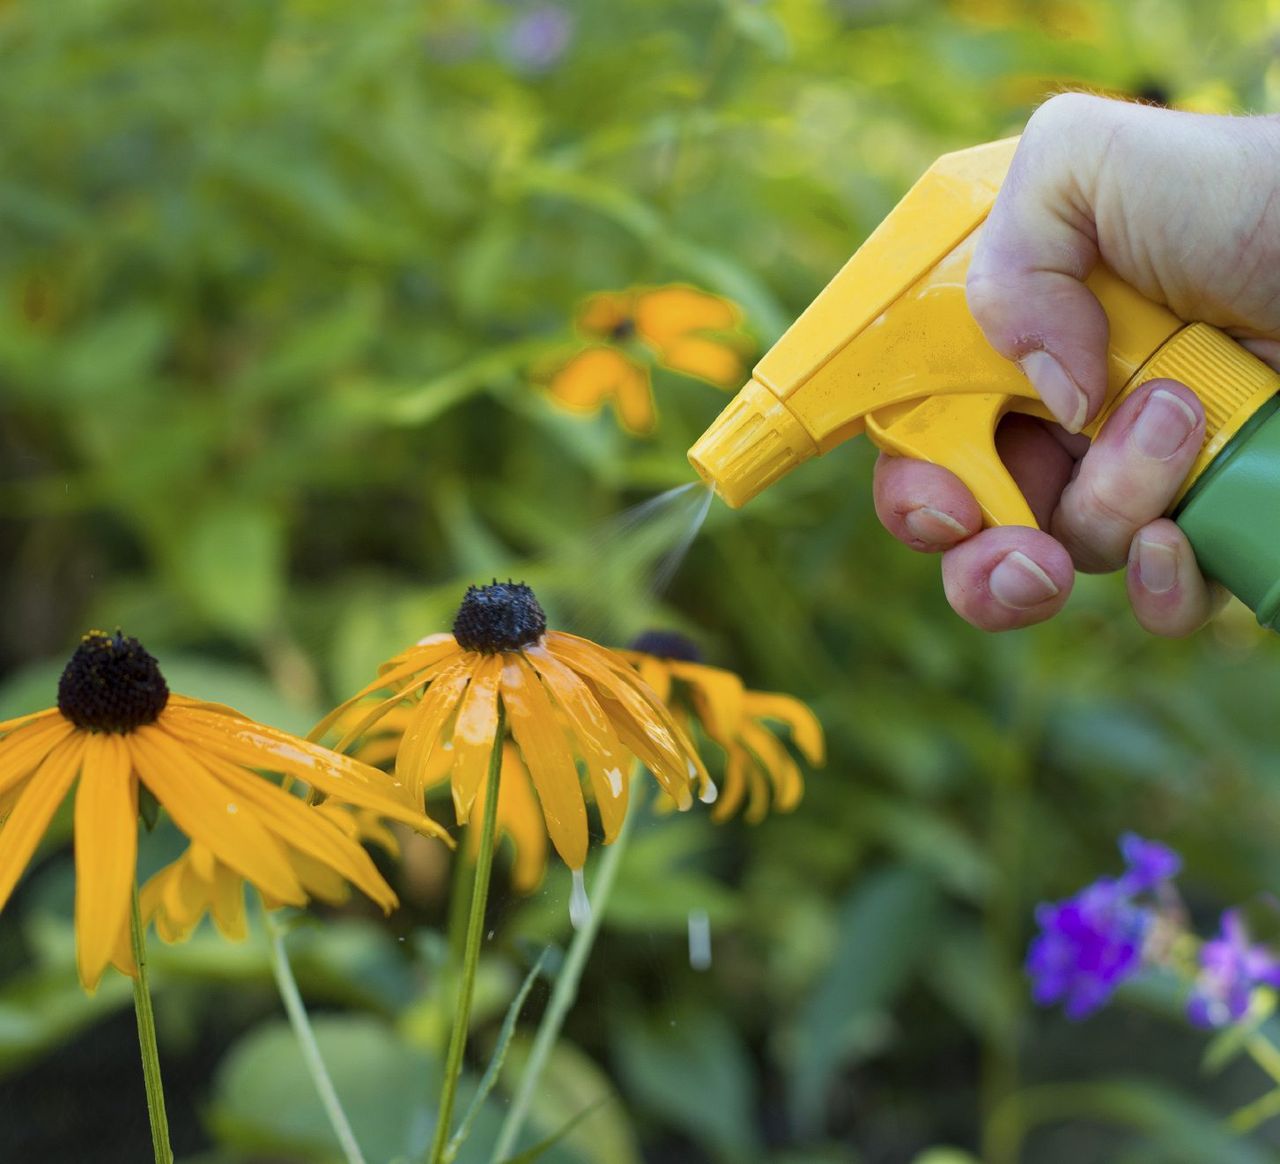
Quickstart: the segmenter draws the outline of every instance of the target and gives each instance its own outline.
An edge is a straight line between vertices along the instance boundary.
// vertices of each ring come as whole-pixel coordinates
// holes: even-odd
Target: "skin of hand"
[[[976,249],[967,280],[968,306],[993,348],[1019,365],[1060,424],[1010,415],[997,433],[997,447],[1043,528],[983,528],[979,509],[969,490],[950,471],[922,462],[882,455],[875,471],[875,509],[889,532],[915,550],[941,553],[945,592],[954,610],[976,627],[993,631],[1024,627],[1052,617],[1065,605],[1077,570],[1101,573],[1126,567],[1129,599],[1140,625],[1159,635],[1189,635],[1210,616],[1221,594],[1202,577],[1187,539],[1165,514],[1205,438],[1204,413],[1193,391],[1171,380],[1151,381],[1124,402],[1092,443],[1078,432],[1099,411],[1106,388],[1107,317],[1084,282],[1097,261],[1185,320],[1214,323],[1280,371],[1280,118],[1197,115],[1076,93],[1049,99],[1030,119]]]

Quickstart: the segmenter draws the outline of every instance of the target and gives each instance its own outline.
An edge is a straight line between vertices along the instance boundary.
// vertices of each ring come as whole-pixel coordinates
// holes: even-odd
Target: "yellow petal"
[[[822,766],[825,762],[825,741],[822,726],[813,711],[803,702],[789,695],[777,693],[748,692],[745,706],[746,713],[753,718],[771,719],[782,723],[789,727],[793,741],[812,766]]]
[[[727,300],[683,284],[656,288],[638,295],[634,308],[636,328],[640,335],[661,351],[675,340],[695,331],[726,331],[736,327],[741,317],[737,307]]]
[[[650,434],[656,426],[657,412],[648,371],[640,365],[628,362],[627,372],[617,380],[614,390],[615,413],[621,426],[633,435],[642,436]]]
[[[397,778],[409,793],[415,803],[421,805],[425,794],[428,761],[433,750],[443,744],[445,728],[482,657],[469,651],[464,657],[436,679],[427,690],[420,703],[414,710],[397,754],[395,770]]]
[[[298,850],[330,868],[356,885],[370,898],[388,910],[394,905],[395,896],[362,846],[346,835],[327,817],[291,794],[214,756],[207,756],[205,762],[243,809],[250,812],[290,850]],[[289,860],[297,870],[298,864],[294,852],[289,852]]]
[[[439,667],[449,665],[461,651],[451,635],[447,639],[415,645],[381,666],[378,678],[342,703],[321,720],[308,734],[308,740],[320,739],[338,719],[354,705],[376,692],[395,689],[397,684],[415,678],[428,669],[438,672]]]
[[[760,768],[775,791],[775,811],[789,811],[797,805],[803,793],[803,781],[798,767],[785,747],[769,732],[757,724],[748,723],[743,726],[741,733],[741,741],[757,759]]]
[[[511,839],[516,853],[512,869],[512,886],[518,893],[529,894],[538,888],[544,878],[547,861],[547,833],[542,821],[531,779],[515,746],[508,743],[505,748],[499,790],[498,825]]]
[[[130,745],[138,774],[185,835],[209,848],[216,857],[255,884],[290,904],[302,905],[306,897],[280,846],[250,811],[246,810],[200,760],[198,754],[157,724],[139,728],[130,736]]]
[[[586,684],[572,670],[541,645],[526,649],[525,654],[552,695],[568,722],[576,749],[585,763],[607,843],[614,840],[627,811],[629,788],[625,770],[629,765],[626,753],[606,714]]]
[[[421,814],[421,799],[415,804],[406,790],[392,776],[349,757],[256,722],[215,717],[194,709],[163,718],[164,729],[177,739],[188,741],[196,750],[207,749],[237,765],[276,771],[307,783],[312,788],[343,803],[369,808],[384,816],[402,821],[425,834],[447,839],[445,829]]]
[[[229,940],[237,941],[244,940],[248,933],[243,880],[240,876],[224,866],[220,866],[215,875],[212,888],[211,912],[216,926],[221,934]]]
[[[747,768],[752,762],[751,757],[739,746],[735,746],[728,750],[719,794],[711,812],[712,821],[721,822],[731,817],[741,805],[747,792],[748,780]]]
[[[61,712],[56,706],[36,712],[18,716],[0,722],[0,735],[16,729],[20,726],[24,726],[47,720],[55,716],[61,716]]]
[[[88,991],[95,989],[114,951],[122,927],[128,924],[136,875],[138,812],[137,786],[127,745],[122,737],[108,733],[88,736],[74,809],[74,843],[76,878],[75,907],[78,970],[81,982]]]
[[[606,399],[613,399],[620,422],[630,431],[641,435],[652,430],[655,418],[648,370],[613,347],[594,347],[577,354],[551,378],[549,392],[555,402],[572,411],[595,413]]]
[[[574,758],[563,733],[559,727],[550,701],[531,665],[518,654],[505,656],[502,677],[502,696],[512,731],[537,792],[551,840],[561,857],[571,869],[580,869],[585,863],[587,848],[587,822],[585,804]]]
[[[415,693],[431,681],[436,672],[433,667],[425,675],[417,678],[403,690],[375,704],[369,709],[364,711],[341,736],[333,746],[333,751],[344,752],[373,726],[381,721],[406,700],[412,698]]]
[[[6,794],[29,776],[58,744],[76,732],[73,724],[60,716],[56,719],[45,719],[17,729],[0,741],[0,794]]]
[[[451,788],[456,818],[459,824],[467,824],[479,788],[485,781],[494,747],[502,745],[495,740],[498,724],[498,691],[502,668],[501,656],[493,655],[485,658],[477,665],[470,685],[460,703],[451,741],[454,753]]]
[[[87,733],[76,732],[64,738],[50,750],[28,782],[0,833],[0,910],[6,904],[16,883],[42,838],[54,814],[64,799],[80,767]]]
[[[665,661],[641,652],[619,652],[626,658],[633,663],[642,679],[653,691],[657,697],[664,705],[671,706],[672,686],[671,669]]]
[[[745,377],[745,364],[737,351],[727,344],[699,336],[688,336],[673,341],[661,351],[660,362],[672,370],[723,388],[737,387]]]
[[[706,732],[722,746],[727,746],[742,718],[744,689],[738,676],[729,671],[700,664],[673,660],[668,666],[675,677],[688,685],[696,713]]]

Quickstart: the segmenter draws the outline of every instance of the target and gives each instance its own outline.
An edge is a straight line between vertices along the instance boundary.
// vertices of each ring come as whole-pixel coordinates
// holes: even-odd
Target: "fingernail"
[[[1012,550],[992,569],[988,584],[991,593],[1001,604],[1011,609],[1022,610],[1036,606],[1059,593],[1059,589],[1049,576],[1035,563],[1022,552]]]
[[[904,523],[912,536],[921,541],[931,545],[949,546],[957,540],[967,537],[969,532],[961,523],[947,513],[931,507],[919,507],[907,513],[904,518]]]
[[[1173,456],[1185,442],[1198,423],[1198,417],[1189,405],[1175,394],[1163,389],[1159,389],[1151,393],[1141,410],[1132,430],[1132,440],[1137,450],[1151,459],[1166,460]]]
[[[1165,593],[1172,589],[1176,581],[1177,573],[1177,551],[1165,543],[1140,537],[1137,546],[1137,561],[1139,580],[1142,586],[1149,592],[1158,594]]]
[[[1079,432],[1085,423],[1088,410],[1088,401],[1084,394],[1054,357],[1044,350],[1028,352],[1019,362],[1021,368],[1045,403],[1064,428],[1073,433]]]

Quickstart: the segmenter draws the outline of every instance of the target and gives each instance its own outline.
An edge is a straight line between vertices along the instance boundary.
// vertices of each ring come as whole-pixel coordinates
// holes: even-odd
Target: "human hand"
[[[972,313],[995,350],[1019,364],[1059,424],[1013,415],[1002,424],[996,444],[1042,528],[982,527],[980,511],[970,491],[948,470],[923,462],[882,455],[876,469],[875,500],[879,519],[894,536],[918,551],[941,552],[944,586],[951,606],[974,626],[993,631],[1032,625],[1056,614],[1066,602],[1077,570],[1099,573],[1126,567],[1129,599],[1140,624],[1156,634],[1181,635],[1194,631],[1211,614],[1218,592],[1201,575],[1186,536],[1163,514],[1171,504],[1204,439],[1204,412],[1192,391],[1170,379],[1146,383],[1119,407],[1092,443],[1078,432],[1100,409],[1106,387],[1107,319],[1084,281],[1099,260],[1150,299],[1164,304],[1183,319],[1214,323],[1280,371],[1280,120],[1197,115],[1066,93],[1043,104],[1029,122],[970,264],[966,294]]]

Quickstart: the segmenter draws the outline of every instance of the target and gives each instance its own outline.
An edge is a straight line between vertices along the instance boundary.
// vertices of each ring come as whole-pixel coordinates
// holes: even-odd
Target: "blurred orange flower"
[[[657,419],[651,383],[649,361],[724,389],[736,387],[744,375],[746,338],[739,330],[742,312],[730,301],[685,285],[670,285],[596,294],[585,300],[576,317],[577,330],[591,343],[556,370],[548,384],[552,399],[568,409],[595,414],[610,399],[622,428],[641,436],[652,431]]]

